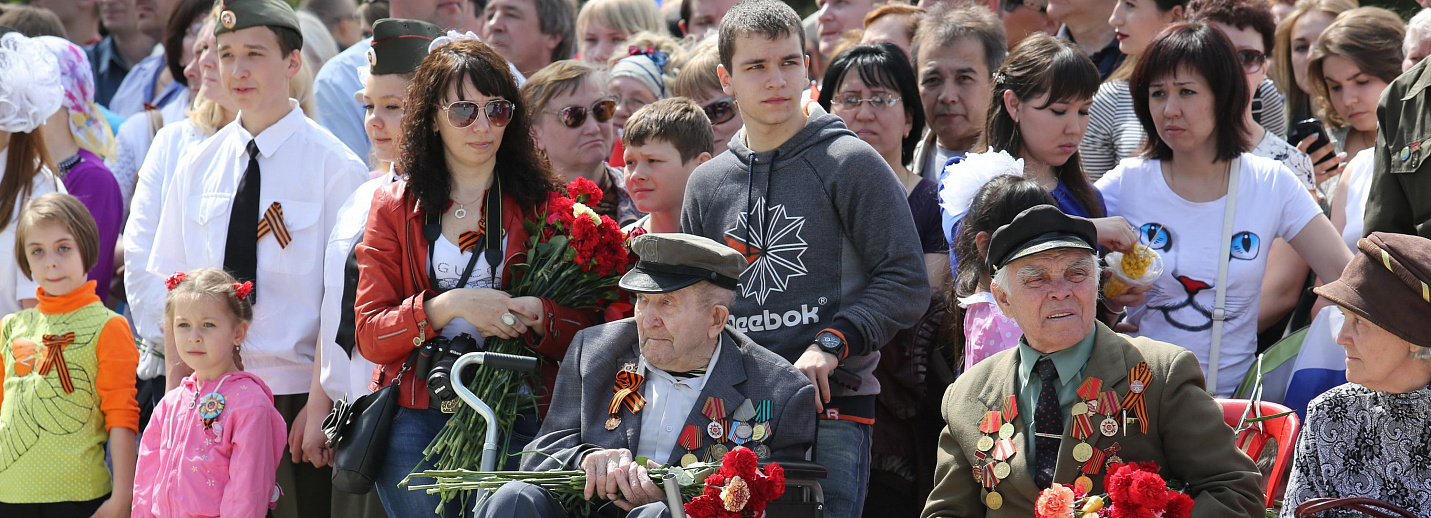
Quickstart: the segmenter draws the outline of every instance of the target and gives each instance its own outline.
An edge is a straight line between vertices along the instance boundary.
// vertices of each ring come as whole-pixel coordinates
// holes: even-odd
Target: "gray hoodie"
[[[904,190],[882,157],[846,127],[841,118],[815,111],[802,129],[774,151],[755,153],[747,147],[744,128],[729,141],[729,150],[700,166],[691,174],[685,194],[681,223],[682,231],[718,240],[745,254],[750,263],[741,277],[729,324],[793,363],[813,343],[816,333],[828,328],[842,332],[851,346],[842,368],[863,378],[858,392],[832,383],[833,396],[865,396],[879,394],[879,385],[873,375],[881,347],[900,330],[912,326],[928,307],[930,296],[920,243]]]

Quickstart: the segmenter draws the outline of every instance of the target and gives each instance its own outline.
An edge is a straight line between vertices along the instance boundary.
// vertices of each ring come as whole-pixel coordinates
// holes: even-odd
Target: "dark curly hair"
[[[438,117],[442,112],[439,106],[450,91],[460,92],[463,86],[470,83],[484,95],[506,99],[514,104],[514,112],[496,154],[494,174],[501,182],[503,194],[512,196],[522,205],[532,207],[544,200],[548,192],[559,189],[557,178],[531,139],[531,115],[504,59],[483,42],[472,40],[462,40],[441,46],[426,56],[419,66],[411,83],[402,126],[403,142],[397,170],[405,174],[409,192],[422,207],[446,207],[451,191],[451,174],[446,164],[441,137],[436,131]]]

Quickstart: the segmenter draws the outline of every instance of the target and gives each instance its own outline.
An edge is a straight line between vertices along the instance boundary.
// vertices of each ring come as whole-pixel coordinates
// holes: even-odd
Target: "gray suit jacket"
[[[559,371],[555,384],[552,403],[537,437],[526,449],[540,453],[527,453],[521,461],[522,470],[576,469],[587,451],[624,448],[636,452],[643,413],[631,414],[623,408],[621,424],[613,431],[604,429],[616,374],[624,364],[640,362],[636,321],[629,318],[584,329],[574,337]],[[724,399],[728,414],[745,399],[772,401],[770,425],[774,435],[762,442],[771,449],[773,460],[803,460],[814,441],[816,427],[815,390],[806,377],[784,359],[727,326],[717,350],[720,356],[686,422],[697,426],[702,432],[703,446],[709,446],[713,440],[703,432],[710,419],[701,413],[702,404],[709,396]],[[679,459],[687,451],[677,443],[669,459]]]
[[[1104,451],[1116,443],[1122,449],[1116,454],[1127,462],[1157,462],[1165,479],[1177,479],[1191,484],[1186,491],[1195,499],[1193,518],[1262,516],[1261,476],[1252,460],[1235,447],[1232,430],[1223,420],[1222,410],[1207,392],[1196,355],[1182,348],[1146,338],[1128,338],[1097,322],[1094,347],[1082,376],[1100,378],[1103,390],[1114,390],[1120,398],[1129,392],[1129,371],[1140,362],[1147,362],[1152,379],[1144,393],[1149,426],[1145,435],[1135,423],[1126,435],[1102,436],[1095,419],[1092,446]],[[1014,394],[1019,359],[1018,348],[997,353],[973,367],[952,384],[944,395],[942,413],[947,425],[940,437],[935,483],[923,513],[923,517],[1032,517],[1039,492],[1029,468],[1034,454],[1026,450],[1027,419],[1034,415],[1033,409],[1021,409],[1014,420],[1016,453],[1009,462],[1012,473],[995,487],[1004,500],[1000,510],[987,510],[984,504],[985,492],[972,475],[978,439],[984,435],[978,429],[980,418],[990,411],[1001,410],[1007,395]],[[1071,420],[1067,415],[1053,481],[1070,486],[1081,473],[1072,456],[1072,448],[1079,443],[1071,437]],[[1103,494],[1106,469],[1093,476],[1093,494]]]

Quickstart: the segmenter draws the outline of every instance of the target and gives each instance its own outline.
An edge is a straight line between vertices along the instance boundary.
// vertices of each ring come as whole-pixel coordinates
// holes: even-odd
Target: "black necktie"
[[[227,232],[224,259],[224,268],[238,279],[239,283],[255,280],[257,260],[257,229],[260,217],[259,203],[260,187],[259,151],[255,141],[251,140],[246,149],[249,158],[249,162],[234,198]],[[256,295],[252,300],[256,301]]]
[[[1035,443],[1035,466],[1034,476],[1036,484],[1040,489],[1046,489],[1051,485],[1059,451],[1063,427],[1060,403],[1055,385],[1058,375],[1055,365],[1047,358],[1042,358],[1036,363],[1034,370],[1042,381],[1042,387],[1038,397],[1034,419]]]

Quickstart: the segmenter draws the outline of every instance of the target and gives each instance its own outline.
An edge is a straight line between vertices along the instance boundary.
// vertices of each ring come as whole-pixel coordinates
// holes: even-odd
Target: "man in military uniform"
[[[1431,238],[1431,165],[1431,108],[1428,104],[1428,88],[1431,84],[1431,71],[1427,70],[1428,62],[1424,60],[1401,75],[1386,88],[1378,108],[1378,131],[1374,151],[1374,164],[1370,189],[1366,205],[1363,235],[1379,232],[1410,234]]]
[[[631,249],[643,259],[620,280],[620,287],[636,295],[635,317],[585,329],[574,337],[555,382],[553,402],[539,433],[521,462],[523,470],[580,469],[587,471],[587,498],[612,501],[623,511],[652,503],[638,512],[659,515],[664,509],[664,488],[646,474],[649,467],[720,459],[731,447],[751,447],[763,460],[803,460],[815,439],[815,391],[808,379],[783,358],[725,325],[739,277],[747,263],[739,252],[707,238],[683,234],[645,234],[634,239]],[[511,482],[497,491],[478,511],[476,516],[566,516],[565,512],[547,492],[531,485]],[[637,456],[651,459],[649,466],[636,463]]]
[[[942,412],[947,425],[940,439],[934,487],[922,516],[1032,517],[1039,492],[1055,482],[1080,487],[1092,494],[1102,493],[1108,463],[1156,461],[1164,478],[1188,483],[1188,494],[1195,499],[1194,517],[1263,515],[1260,474],[1252,461],[1234,446],[1234,433],[1223,421],[1220,407],[1208,394],[1197,357],[1185,349],[1144,338],[1128,338],[1095,321],[1099,276],[1095,225],[1086,219],[1068,216],[1049,204],[1028,209],[993,234],[987,258],[994,277],[991,290],[1000,309],[1018,323],[1024,334],[1018,346],[985,359],[959,378],[945,393]]]

